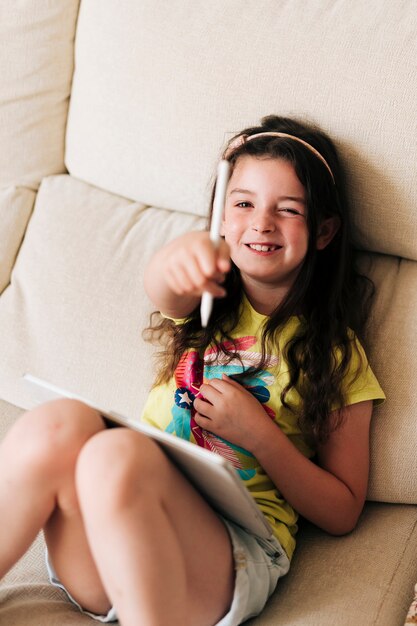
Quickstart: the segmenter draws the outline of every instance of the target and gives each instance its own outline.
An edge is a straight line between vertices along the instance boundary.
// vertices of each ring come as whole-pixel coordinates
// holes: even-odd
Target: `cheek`
[[[299,248],[307,250],[308,247],[309,235],[307,227],[304,225],[295,225],[291,233],[288,233],[289,237],[291,237],[292,241],[296,243]]]
[[[223,220],[221,227],[221,235],[226,238],[226,242],[235,241],[237,239],[244,229],[243,225],[241,224],[239,220],[235,219],[227,219]]]

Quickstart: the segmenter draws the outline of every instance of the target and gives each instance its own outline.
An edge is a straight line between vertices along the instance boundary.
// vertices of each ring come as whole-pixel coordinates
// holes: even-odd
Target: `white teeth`
[[[276,249],[280,246],[269,246],[258,244],[249,244],[249,247],[254,250],[264,252],[268,252]]]

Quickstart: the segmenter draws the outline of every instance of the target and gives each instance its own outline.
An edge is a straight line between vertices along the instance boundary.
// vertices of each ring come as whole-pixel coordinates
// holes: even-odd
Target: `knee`
[[[117,428],[104,431],[91,438],[85,445],[79,455],[76,468],[76,482],[80,503],[84,511],[88,508],[103,512],[103,506],[107,512],[121,508],[130,502],[140,494],[154,487],[155,476],[159,476],[166,458],[157,444],[147,437],[138,433],[125,428]]]
[[[99,415],[92,409],[77,400],[60,399],[39,406],[23,415],[14,425],[5,439],[5,452],[18,457],[20,464],[26,464],[28,469],[32,469],[53,465],[57,471],[63,463],[73,462],[84,443],[96,432],[105,427]]]

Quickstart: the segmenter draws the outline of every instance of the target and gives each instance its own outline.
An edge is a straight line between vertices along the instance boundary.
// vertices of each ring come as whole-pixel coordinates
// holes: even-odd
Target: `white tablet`
[[[96,406],[86,399],[29,374],[23,376],[26,384],[30,386],[34,403],[39,404],[61,397],[65,397],[79,400],[98,411],[103,417],[115,424],[133,429],[150,437],[159,443],[170,457],[196,487],[205,498],[219,513],[261,538],[270,538],[272,534],[271,526],[244,485],[233,466],[222,456],[142,422],[130,419],[113,411]]]

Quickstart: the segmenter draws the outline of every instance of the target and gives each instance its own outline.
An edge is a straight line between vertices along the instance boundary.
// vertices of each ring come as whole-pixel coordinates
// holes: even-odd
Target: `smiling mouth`
[[[252,250],[259,252],[272,252],[278,250],[282,248],[282,246],[269,244],[244,244]]]

